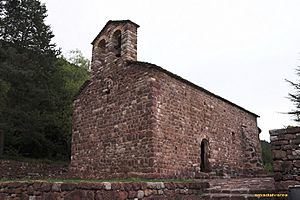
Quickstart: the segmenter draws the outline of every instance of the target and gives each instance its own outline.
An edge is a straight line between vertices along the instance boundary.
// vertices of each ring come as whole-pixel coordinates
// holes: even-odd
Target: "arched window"
[[[105,39],[102,39],[98,44],[98,48],[99,48],[101,53],[105,52],[106,47],[106,43]]]
[[[203,172],[209,172],[210,170],[210,166],[208,158],[209,158],[209,143],[207,139],[203,139],[201,142],[200,159],[201,160],[200,167],[200,171]]]
[[[119,30],[115,31],[112,37],[112,42],[114,54],[118,57],[122,56],[121,55],[121,32],[122,31]]]

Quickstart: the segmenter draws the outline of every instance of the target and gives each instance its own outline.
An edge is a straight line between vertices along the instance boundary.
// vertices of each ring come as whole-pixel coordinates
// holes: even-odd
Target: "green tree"
[[[88,65],[88,60],[84,58],[79,50],[74,51],[74,58],[70,57],[74,64],[69,63],[64,57],[58,57],[59,53],[51,42],[53,35],[49,25],[45,25],[44,20],[46,16],[46,7],[37,0],[0,0],[0,101],[0,131],[5,132],[5,146],[4,150],[7,155],[27,156],[37,158],[64,159],[68,159],[70,155],[71,121],[72,107],[72,99],[88,76],[88,71],[85,69]]]
[[[273,171],[273,162],[271,150],[271,146],[269,142],[262,140],[259,142],[261,143],[262,151],[262,158],[265,170],[270,173],[271,172]]]
[[[46,13],[47,11],[45,5],[40,3],[38,0],[0,0],[0,22],[0,39],[4,41],[9,42],[33,51],[39,54],[46,54],[50,55],[58,52],[55,50],[55,45],[51,44],[51,40],[54,36],[50,28],[50,26],[45,24],[44,21],[47,15]]]
[[[0,16],[1,21],[0,44],[0,84],[6,90],[2,90],[0,95],[2,107],[0,115],[0,128],[5,134],[5,151],[9,154],[16,154],[24,156],[41,157],[46,157],[57,156],[52,152],[56,148],[53,144],[51,132],[59,128],[51,116],[59,107],[54,95],[54,89],[51,84],[53,76],[57,70],[56,59],[57,52],[54,45],[50,43],[53,36],[49,26],[44,24],[44,20],[46,16],[46,7],[36,0],[0,0],[1,9]]]
[[[66,59],[71,63],[81,68],[85,68],[87,70],[91,69],[90,68],[90,63],[89,59],[85,58],[82,53],[79,49],[77,49],[69,51],[68,55]]]
[[[72,104],[73,106],[73,101],[74,97],[78,92],[83,83],[89,78],[89,73],[82,63],[78,65],[73,64],[69,62],[62,56],[57,59],[56,65],[60,67],[53,75],[53,81],[52,85],[54,86],[53,91],[57,97],[56,101],[60,103],[60,109],[53,113],[53,117],[56,121],[56,123],[61,128],[60,132],[53,132],[51,136],[56,136],[56,143],[60,144],[63,148],[57,149],[59,154],[59,152],[64,152],[66,157],[70,157],[71,139],[72,115],[73,109]],[[56,80],[61,80],[61,84]]]
[[[288,98],[294,103],[295,107],[296,108],[291,111],[287,113],[291,115],[292,115],[294,119],[296,122],[300,122],[300,82],[296,83],[289,80],[286,80],[287,82],[291,84],[295,91],[294,93],[290,93],[288,94]],[[296,70],[296,73],[299,77],[300,75],[300,65]]]

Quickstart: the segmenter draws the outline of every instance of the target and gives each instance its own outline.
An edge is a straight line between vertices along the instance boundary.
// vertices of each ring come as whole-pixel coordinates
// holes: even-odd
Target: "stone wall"
[[[292,128],[272,130],[270,132],[270,136],[271,144],[273,159],[274,176],[275,182],[275,188],[278,190],[287,190],[288,186],[299,185],[300,183],[300,127],[292,127]]]
[[[155,182],[133,183],[112,182],[112,183],[107,182],[99,183],[66,183],[32,182],[8,182],[6,183],[0,183],[0,200],[13,200],[17,199],[28,200],[54,200],[58,199],[71,200],[79,200],[83,199],[88,200],[110,200],[143,199],[147,200],[154,199],[159,200],[166,199],[191,200],[200,198],[204,190],[210,185],[207,183],[195,183],[189,182],[185,183],[175,182]]]
[[[148,73],[146,69],[127,66],[121,61],[120,63],[108,66],[99,77],[86,87],[75,101],[75,108],[73,116],[72,157],[70,168],[74,177],[83,178],[118,178],[141,177],[160,178],[155,176],[155,170],[153,144],[153,136],[154,116],[152,98]],[[110,85],[108,88],[105,81],[110,80]]]
[[[67,178],[68,176],[68,165],[66,164],[51,164],[33,163],[25,162],[10,160],[0,160],[0,179],[47,179],[51,178],[52,179],[60,179]]]
[[[155,125],[155,147],[158,154],[157,162],[161,173],[166,175],[191,178],[195,177],[201,170],[201,145],[202,141],[207,141],[208,145],[207,151],[208,163],[206,163],[208,169],[202,171],[211,171],[220,176],[236,176],[263,173],[261,161],[261,149],[259,141],[259,132],[256,120],[257,116],[238,107],[197,86],[194,85],[156,66],[140,63],[136,63],[136,67],[140,67],[144,65],[152,70],[152,84],[154,97],[155,113],[157,121]]]

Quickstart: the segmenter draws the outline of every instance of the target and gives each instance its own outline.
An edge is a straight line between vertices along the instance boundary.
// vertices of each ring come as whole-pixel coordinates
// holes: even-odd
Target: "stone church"
[[[102,179],[107,178],[126,178],[131,177],[154,178],[195,178],[207,175],[216,176],[249,176],[262,172],[261,149],[259,141],[259,129],[257,125],[257,115],[239,106],[156,65],[150,63],[137,61],[137,24],[129,20],[109,21],[93,41],[92,62],[91,68],[92,76],[82,87],[74,101],[72,151],[70,170],[73,177]]]

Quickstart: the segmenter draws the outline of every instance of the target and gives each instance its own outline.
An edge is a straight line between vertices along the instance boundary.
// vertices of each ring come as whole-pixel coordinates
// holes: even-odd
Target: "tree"
[[[49,25],[45,25],[44,21],[47,15],[46,13],[47,11],[45,5],[40,3],[38,0],[0,0],[0,9],[1,7],[0,16],[1,21],[0,26],[0,39],[4,41],[9,42],[33,51],[39,54],[47,54],[49,55],[57,53],[55,49],[55,45],[50,43],[52,38],[54,37]]]
[[[89,61],[83,57],[79,50],[74,51],[70,59],[74,64],[69,63],[64,57],[58,57],[59,53],[51,42],[53,35],[49,25],[45,25],[44,20],[47,15],[45,5],[41,4],[38,0],[0,0],[0,100],[0,131],[5,132],[5,146],[4,151],[6,155],[26,156],[35,158],[68,159],[70,155],[72,100],[83,82],[88,78],[89,74],[85,68],[89,65]]]
[[[295,109],[287,113],[291,115],[292,115],[294,119],[296,122],[300,122],[300,82],[296,83],[292,82],[293,81],[285,80],[291,84],[295,91],[295,93],[290,93],[288,94],[288,98],[294,103],[295,107]],[[299,77],[300,75],[300,68],[299,66],[296,70],[296,73]]]
[[[88,70],[90,69],[90,61],[86,58],[84,57],[82,53],[79,49],[77,49],[69,51],[68,55],[66,59],[72,64],[76,65],[77,66],[85,69]]]
[[[262,158],[264,167],[266,171],[270,173],[273,172],[273,162],[271,150],[271,146],[269,142],[262,140],[259,142],[261,143],[262,151]]]
[[[5,134],[5,151],[9,154],[16,154],[25,156],[40,157],[47,157],[56,156],[51,153],[55,148],[51,139],[50,132],[60,129],[51,117],[53,112],[60,109],[54,95],[54,90],[51,84],[53,76],[57,70],[56,61],[57,50],[55,50],[55,45],[50,43],[53,36],[49,26],[45,25],[44,20],[46,16],[46,7],[36,0],[0,0],[1,9],[0,16],[1,22],[0,31],[0,85],[6,90],[1,90],[0,99],[2,106],[0,113],[0,128]]]

